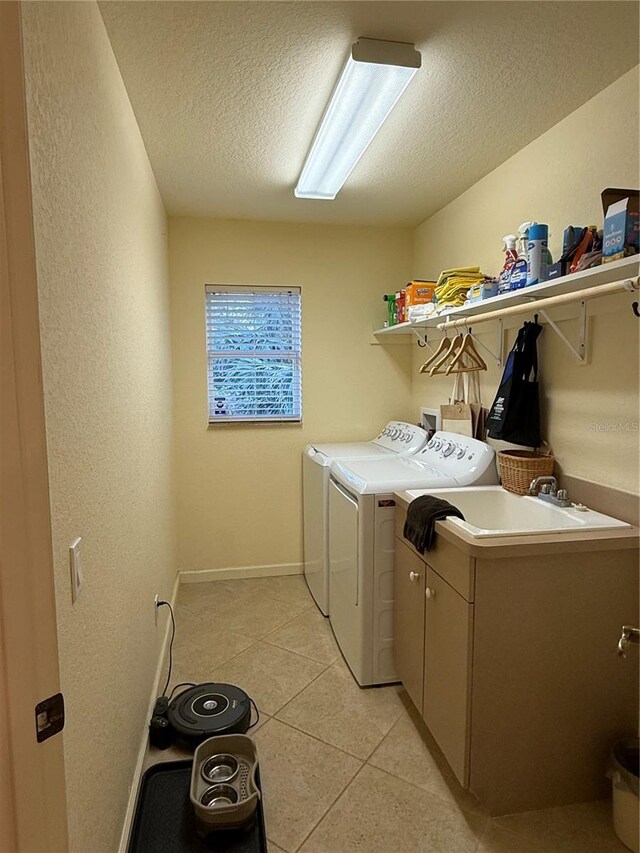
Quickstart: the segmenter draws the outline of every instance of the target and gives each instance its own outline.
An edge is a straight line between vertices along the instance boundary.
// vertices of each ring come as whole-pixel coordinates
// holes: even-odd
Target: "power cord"
[[[193,687],[198,686],[193,682],[181,682],[173,686],[169,698],[170,702],[173,698],[176,691],[181,687]]]
[[[172,630],[169,648],[169,664],[166,682],[163,690],[161,696],[166,697],[167,691],[171,680],[173,661],[173,646],[175,637],[176,629],[175,617],[171,603],[165,600],[158,600],[156,607],[166,606],[169,608],[172,626]],[[174,686],[169,697],[169,701],[171,701],[177,689],[181,687],[193,687],[198,686],[192,682],[180,682]],[[248,727],[250,729],[256,726],[260,720],[260,716],[258,708],[254,700],[250,697],[248,697],[256,713],[256,720]]]
[[[169,648],[169,661],[168,672],[166,682],[163,690],[161,696],[165,697],[171,680],[173,660],[173,647],[176,631],[176,627],[173,609],[171,603],[165,600],[158,600],[156,605],[158,609],[162,606],[166,606],[169,608],[172,625],[172,631]]]
[[[254,722],[250,724],[248,728],[250,729],[256,726],[258,723],[260,719],[260,715],[258,709],[258,708],[254,700],[250,697],[248,697],[250,702],[254,709],[256,713],[256,718]]]

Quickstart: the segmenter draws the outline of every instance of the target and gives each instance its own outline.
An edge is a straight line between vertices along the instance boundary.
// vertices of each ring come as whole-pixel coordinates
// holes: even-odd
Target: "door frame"
[[[33,222],[20,2],[0,2],[0,695],[6,700],[0,708],[0,737],[4,735],[0,794],[5,803],[0,841],[15,853],[66,853],[68,846],[63,744],[61,733],[38,744],[36,738],[35,705],[60,690],[44,404],[40,344],[35,246]]]

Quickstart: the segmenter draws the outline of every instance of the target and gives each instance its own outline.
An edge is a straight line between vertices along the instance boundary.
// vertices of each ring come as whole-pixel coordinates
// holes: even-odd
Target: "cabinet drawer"
[[[434,547],[423,556],[429,566],[433,569],[465,599],[469,602],[474,602],[475,574],[475,559],[465,554],[441,536],[436,535],[434,539]]]
[[[422,712],[423,699],[424,649],[424,620],[426,577],[426,565],[404,542],[396,538],[395,543],[394,566],[394,648],[395,670],[416,707]]]
[[[434,536],[434,547],[422,556],[409,541],[404,538],[403,533],[406,516],[406,511],[403,506],[397,505],[395,515],[395,536],[403,543],[420,559],[424,560],[430,566],[469,602],[474,602],[475,572],[475,559],[465,554],[441,536]]]

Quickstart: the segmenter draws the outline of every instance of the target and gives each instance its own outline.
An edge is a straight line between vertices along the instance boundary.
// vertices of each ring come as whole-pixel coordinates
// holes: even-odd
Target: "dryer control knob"
[[[451,455],[455,449],[455,445],[451,443],[447,443],[443,448],[443,456],[447,457]]]
[[[463,447],[459,447],[456,452],[456,456],[458,459],[462,459],[465,455],[467,449]]]

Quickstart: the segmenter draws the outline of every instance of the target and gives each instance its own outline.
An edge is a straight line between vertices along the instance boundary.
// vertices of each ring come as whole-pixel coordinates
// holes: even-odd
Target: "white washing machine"
[[[397,682],[393,657],[393,628],[394,492],[416,488],[445,488],[476,485],[491,485],[499,483],[494,452],[486,443],[458,434],[438,432],[421,451],[408,458],[345,461],[332,463],[329,487],[329,513],[330,619],[332,628],[343,655],[358,683],[362,686]]]
[[[328,512],[328,490],[330,466],[334,460],[371,459],[386,459],[409,456],[421,449],[427,441],[427,433],[418,426],[398,421],[390,421],[377,437],[368,442],[323,444],[311,444],[306,447],[303,457],[304,574],[310,591],[320,610],[325,616],[329,614]]]

